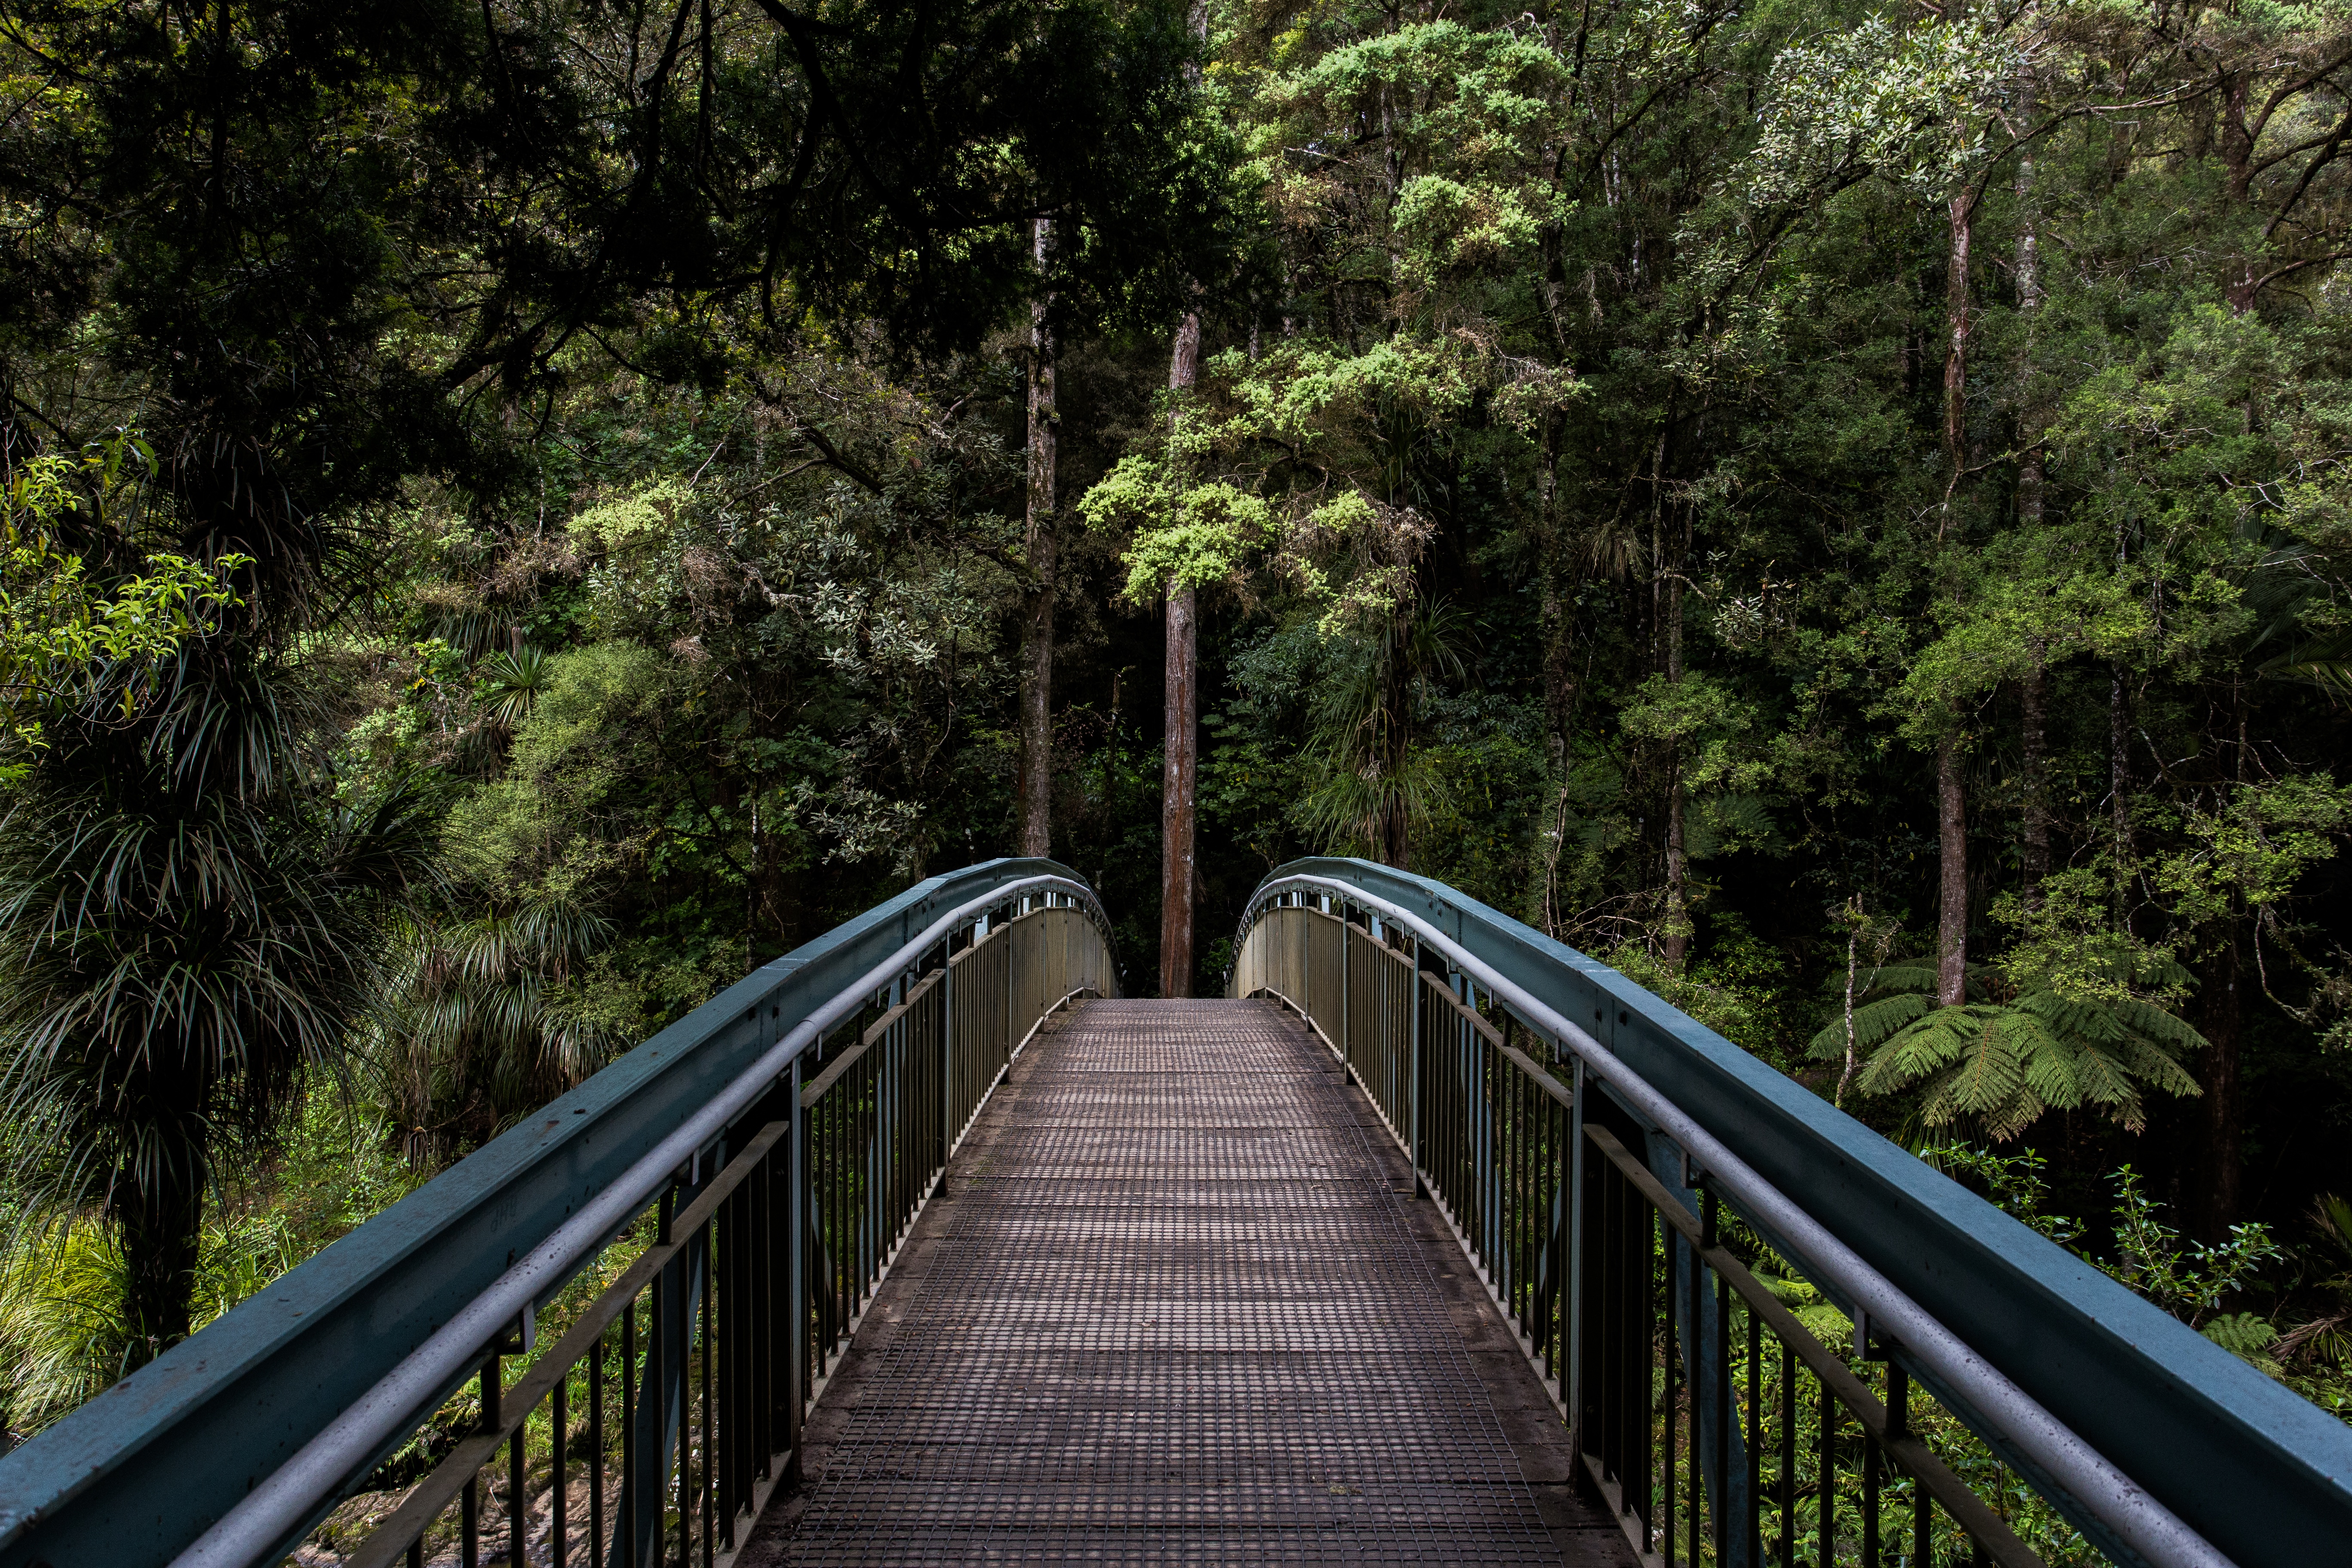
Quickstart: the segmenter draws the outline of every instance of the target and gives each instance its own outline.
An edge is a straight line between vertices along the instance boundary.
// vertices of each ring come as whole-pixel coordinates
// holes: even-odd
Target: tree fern
[[[1866,1058],[1854,1086],[1871,1097],[1918,1091],[1921,1121],[1932,1130],[1973,1127],[1996,1142],[2016,1138],[2049,1110],[2095,1109],[2136,1132],[2146,1125],[2145,1093],[2151,1089],[2181,1097],[2200,1092],[2181,1058],[2205,1042],[2190,1026],[2161,1008],[2134,998],[2074,998],[2040,985],[2022,989],[2005,1001],[1990,1000],[1983,971],[1971,973],[1969,1002],[1938,1007],[1929,1000],[1937,980],[1933,960],[1922,957],[1885,964],[1872,974],[1866,994],[1873,998],[1853,1009],[1852,1046]],[[1848,1047],[1847,1021],[1842,1013],[1811,1040],[1808,1053],[1816,1058],[1839,1057]]]

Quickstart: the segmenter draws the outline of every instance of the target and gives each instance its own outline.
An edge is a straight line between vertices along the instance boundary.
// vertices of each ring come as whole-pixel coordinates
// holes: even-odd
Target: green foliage
[[[119,717],[128,719],[161,681],[161,666],[186,638],[200,635],[222,614],[241,605],[226,576],[252,563],[250,557],[229,552],[207,566],[165,550],[146,557],[142,573],[94,584],[83,556],[67,552],[60,542],[77,527],[121,530],[126,515],[135,519],[139,479],[153,471],[153,457],[136,437],[121,433],[73,456],[39,452],[20,464],[0,494],[0,704],[5,704],[5,731],[0,731],[0,787],[23,780],[43,742],[43,720],[103,691]],[[93,671],[111,667],[134,672],[130,679],[106,681]]]
[[[2248,1285],[2262,1266],[2282,1256],[2264,1226],[2253,1223],[2231,1226],[2227,1241],[2210,1245],[2188,1241],[2158,1217],[2158,1205],[2145,1193],[2139,1173],[2127,1164],[2116,1172],[2115,1245],[2118,1259],[2109,1271],[2138,1293],[2195,1327]],[[2226,1335],[2244,1340],[2243,1329],[2208,1335],[2235,1350]]]

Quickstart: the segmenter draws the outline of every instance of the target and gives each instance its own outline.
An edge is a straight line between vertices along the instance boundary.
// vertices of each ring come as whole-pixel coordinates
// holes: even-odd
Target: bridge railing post
[[[1424,1029],[1421,976],[1422,945],[1417,936],[1411,940],[1411,963],[1406,973],[1407,1007],[1410,1033],[1410,1127],[1408,1142],[1416,1197],[1427,1196],[1428,1189],[1423,1175],[1425,1162],[1423,1121],[1424,1067]]]
[[[791,1473],[799,1474],[802,1425],[810,1386],[809,1268],[814,1238],[809,1228],[810,1108],[803,1105],[803,1059],[795,1057],[789,1068],[787,1081],[792,1131],[788,1141],[786,1213],[785,1226],[788,1260],[782,1307],[785,1317],[787,1375],[785,1434]]]

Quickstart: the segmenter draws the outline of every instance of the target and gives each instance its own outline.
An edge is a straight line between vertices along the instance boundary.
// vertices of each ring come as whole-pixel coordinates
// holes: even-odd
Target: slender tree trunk
[[[1186,586],[1171,592],[1166,607],[1160,987],[1162,996],[1190,996],[1193,968],[1197,751],[1197,603],[1194,590]],[[1176,400],[1172,418],[1181,421],[1185,402],[1197,380],[1201,342],[1201,318],[1193,311],[1179,326],[1171,356],[1169,386]]]
[[[1692,932],[1688,904],[1685,824],[1686,789],[1680,767],[1680,742],[1670,742],[1666,758],[1669,778],[1666,805],[1666,906],[1663,960],[1669,973],[1679,974],[1686,962]],[[1683,584],[1678,571],[1666,586],[1666,679],[1670,686],[1678,686],[1683,679],[1684,605]]]
[[[1938,943],[1938,1002],[1946,1006],[1965,1003],[1969,904],[1964,790],[1959,735],[1956,730],[1942,740],[1937,750],[1937,788],[1940,860]]]
[[[1163,844],[1160,976],[1162,996],[1190,996],[1193,967],[1197,751],[1197,699],[1196,601],[1193,590],[1184,589],[1171,595],[1167,604],[1165,671],[1166,693],[1163,778]]]
[[[1055,343],[1048,315],[1051,295],[1044,285],[1051,268],[1052,222],[1042,218],[1034,225],[1034,247],[1042,287],[1033,314],[1028,393],[1028,490],[1024,548],[1034,576],[1025,598],[1020,674],[1021,748],[1018,834],[1020,854],[1042,858],[1050,854],[1053,749],[1051,706],[1057,564],[1057,530],[1055,476],[1058,416],[1055,403]]]
[[[1944,378],[1944,420],[1943,441],[1948,470],[1943,518],[1938,526],[1939,540],[1949,524],[1952,500],[1965,468],[1967,361],[1973,329],[1970,271],[1974,191],[1967,189],[1951,198],[1948,287],[1948,335]]]
[[[1196,876],[1195,854],[1198,745],[1197,599],[1194,588],[1181,585],[1169,593],[1165,618],[1164,670],[1160,995],[1189,998],[1193,976]],[[1171,428],[1181,421],[1198,374],[1202,324],[1197,311],[1188,311],[1175,335],[1171,359]],[[1196,42],[1204,46],[1209,33],[1205,0],[1193,0],[1188,8],[1188,26]],[[1197,63],[1186,66],[1186,79],[1197,90],[1202,75]],[[1286,314],[1283,330],[1288,334],[1291,323]]]
[[[2034,381],[2034,328],[2042,301],[2038,250],[2038,213],[2034,192],[2035,167],[2030,143],[2021,149],[2014,182],[2018,216],[2014,265],[2019,310],[2026,326],[2019,364],[2020,458],[2016,500],[2019,524],[2027,529],[2038,528],[2043,521],[2044,467],[2040,446],[2044,422]],[[2035,111],[2035,82],[2029,67],[2021,79],[2021,118],[2030,122]]]
[[[1937,747],[1937,814],[1939,836],[1938,967],[1937,994],[1940,1005],[1957,1005],[1965,1002],[1969,904],[1964,784],[1958,715]],[[1970,261],[1974,197],[1966,188],[1950,199],[1943,442],[1948,477],[1937,537],[1941,541],[1951,520],[1951,506],[1965,468],[1967,361],[1972,330]]]
[[[2128,876],[2132,854],[2132,837],[2128,804],[2130,779],[2128,742],[2128,706],[2124,665],[2119,660],[2110,665],[2110,741],[2111,816],[2117,879]]]
[[[2050,824],[2047,802],[2047,683],[2044,643],[2036,637],[2029,641],[2029,664],[2021,687],[2022,769],[2021,900],[2027,910],[2039,910],[2042,901],[2042,885],[2049,873],[2051,861]]]
[[[130,1338],[128,1355],[131,1365],[143,1364],[187,1336],[201,1233],[205,1184],[197,1166],[201,1158],[191,1154],[163,1173],[155,1187],[126,1182],[111,1202],[126,1261],[125,1305]]]
[[[1565,532],[1558,504],[1558,447],[1564,417],[1556,412],[1546,416],[1540,465],[1537,476],[1540,534],[1541,609],[1544,647],[1543,676],[1548,748],[1555,771],[1564,779],[1568,763],[1570,714],[1574,707],[1571,666],[1571,631],[1563,584],[1568,571]]]
[[[1856,892],[1850,900],[1845,919],[1849,927],[1848,961],[1843,996],[1843,1016],[1846,1041],[1843,1067],[1832,1104],[1842,1110],[1843,1095],[1850,1086],[1857,1068],[1857,1034],[1854,1014],[1854,1006],[1858,973],[1859,941],[1864,922],[1861,896]]]
[[[2019,366],[2020,458],[2015,497],[2020,529],[2038,530],[2044,519],[2044,470],[2039,443],[2043,424],[2034,385],[2033,324],[2042,304],[2032,153],[2030,143],[2021,149],[2014,183],[2019,217],[2013,262],[2020,311],[2027,325]],[[2051,862],[2047,782],[2047,699],[2046,641],[2035,637],[2028,641],[2029,662],[2021,692],[2022,771],[2021,900],[2027,910],[2039,910]],[[2020,78],[2021,117],[2029,124],[2035,111],[2035,82],[2029,66]]]

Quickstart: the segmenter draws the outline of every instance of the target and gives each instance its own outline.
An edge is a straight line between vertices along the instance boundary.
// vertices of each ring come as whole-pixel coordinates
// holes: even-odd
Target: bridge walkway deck
[[[1432,1204],[1412,1199],[1409,1168],[1369,1104],[1306,1028],[1263,1002],[1091,1002],[1056,1019],[1016,1061],[888,1276],[813,1413],[802,1487],[777,1496],[738,1559],[739,1566],[942,1563],[1632,1563],[1623,1536],[1575,1484],[1565,1432],[1538,1380]]]

